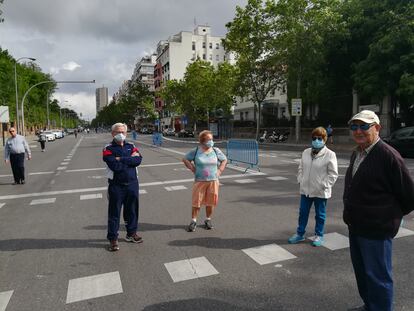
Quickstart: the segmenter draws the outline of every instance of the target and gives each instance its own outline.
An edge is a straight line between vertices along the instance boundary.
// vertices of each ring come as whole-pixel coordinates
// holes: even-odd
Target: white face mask
[[[123,142],[126,138],[126,136],[124,134],[120,133],[114,136],[114,140],[118,142]]]

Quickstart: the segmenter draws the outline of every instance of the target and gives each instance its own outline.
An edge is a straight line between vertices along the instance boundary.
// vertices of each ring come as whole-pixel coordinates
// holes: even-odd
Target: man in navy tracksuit
[[[107,238],[110,242],[109,251],[119,251],[118,236],[121,208],[124,207],[123,214],[126,225],[127,234],[125,238],[127,242],[140,243],[144,241],[137,233],[139,210],[139,203],[138,199],[139,187],[136,168],[142,162],[142,157],[138,149],[131,143],[125,142],[127,127],[124,123],[117,123],[112,126],[112,130],[113,142],[104,147],[103,154],[103,160],[107,165],[108,185],[108,198],[109,202],[108,211],[108,229]]]

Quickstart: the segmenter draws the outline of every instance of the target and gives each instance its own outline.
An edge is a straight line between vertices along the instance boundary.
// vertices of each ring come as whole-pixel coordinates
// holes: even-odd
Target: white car
[[[58,129],[53,129],[49,131],[52,132],[55,136],[56,139],[59,139],[64,137],[63,133],[64,132]]]
[[[49,141],[54,141],[56,138],[55,134],[51,131],[45,131],[41,133],[41,135],[45,135],[48,142]]]

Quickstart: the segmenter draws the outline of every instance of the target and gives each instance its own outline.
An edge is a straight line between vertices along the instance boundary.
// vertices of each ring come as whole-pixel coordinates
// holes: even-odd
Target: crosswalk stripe
[[[240,179],[238,180],[233,180],[237,183],[242,184],[255,183],[256,181],[252,179]]]
[[[12,290],[10,291],[0,292],[0,311],[5,311],[10,300],[11,296],[12,296],[14,291]]]
[[[400,238],[408,236],[414,235],[414,231],[407,229],[403,227],[400,227],[398,232],[396,236],[394,237],[396,238]]]
[[[220,274],[214,267],[207,259],[206,257],[198,257],[167,263],[164,264],[174,283],[213,275]]]
[[[140,189],[139,192],[139,194],[147,194],[147,191],[143,189]]]
[[[62,167],[58,167],[57,170],[63,170],[67,169],[67,166],[60,166]]]
[[[285,180],[288,178],[280,176],[279,176],[276,176],[272,177],[267,177],[267,179],[275,181]]]
[[[182,185],[177,185],[179,186],[174,186],[164,187],[167,191],[171,191],[184,190],[188,188]]]
[[[96,275],[74,279],[69,280],[66,302],[67,304],[80,301],[116,294],[123,293],[123,290],[119,272],[117,271],[108,273]]]
[[[35,205],[44,204],[55,203],[56,199],[57,198],[47,198],[45,199],[36,199],[31,201],[30,205]]]
[[[349,239],[348,237],[343,235],[336,232],[332,232],[334,233],[327,233],[323,235],[324,241],[322,245],[322,246],[331,250],[336,250],[346,248],[350,247],[349,246]],[[308,239],[313,241],[314,240],[316,236],[313,236],[308,238]]]
[[[260,265],[263,265],[277,262],[296,258],[296,256],[292,254],[283,248],[276,244],[270,244],[266,245],[250,248],[246,249],[242,249],[243,252]]]
[[[0,210],[5,204],[7,203],[0,203]]]
[[[80,200],[87,200],[94,199],[98,199],[102,198],[102,193],[95,193],[97,194],[92,194],[80,195]]]

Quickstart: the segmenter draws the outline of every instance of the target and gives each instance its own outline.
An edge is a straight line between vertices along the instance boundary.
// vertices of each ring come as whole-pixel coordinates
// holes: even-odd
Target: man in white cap
[[[368,110],[364,110],[353,116],[349,123],[354,140],[358,146],[352,154],[350,164],[346,173],[343,199],[344,205],[343,218],[349,229],[350,252],[357,283],[359,293],[364,303],[363,306],[348,310],[385,311],[393,310],[392,248],[392,240],[398,232],[403,216],[411,212],[414,208],[414,183],[402,158],[396,150],[382,141],[379,136],[380,127],[380,120],[374,112]]]

